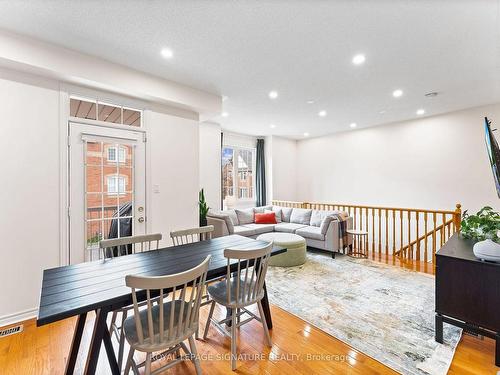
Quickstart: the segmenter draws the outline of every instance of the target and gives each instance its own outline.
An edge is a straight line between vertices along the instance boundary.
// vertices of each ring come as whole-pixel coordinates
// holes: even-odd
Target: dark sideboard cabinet
[[[496,340],[495,365],[500,367],[500,264],[481,261],[474,256],[472,248],[475,241],[463,239],[457,232],[448,241],[436,254],[436,272],[435,285],[436,289],[435,341],[443,343],[443,323],[451,324]]]

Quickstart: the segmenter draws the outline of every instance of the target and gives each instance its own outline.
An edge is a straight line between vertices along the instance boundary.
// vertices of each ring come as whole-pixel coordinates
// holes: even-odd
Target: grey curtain
[[[256,196],[256,206],[262,206],[266,205],[267,201],[266,196],[265,168],[264,142],[264,139],[257,139],[256,156],[256,184],[255,188]]]

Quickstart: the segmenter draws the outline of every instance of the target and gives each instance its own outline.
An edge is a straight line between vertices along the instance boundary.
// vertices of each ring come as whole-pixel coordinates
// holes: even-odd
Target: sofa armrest
[[[336,219],[330,222],[330,223],[325,236],[326,248],[332,251],[339,251],[339,239],[339,223]],[[347,229],[353,229],[353,218],[348,216],[347,221]],[[352,236],[348,234],[347,237],[347,243],[343,245],[348,246],[352,244]]]
[[[214,227],[213,238],[227,236],[229,233],[225,220],[220,219],[213,217],[207,216],[207,225],[213,225]]]

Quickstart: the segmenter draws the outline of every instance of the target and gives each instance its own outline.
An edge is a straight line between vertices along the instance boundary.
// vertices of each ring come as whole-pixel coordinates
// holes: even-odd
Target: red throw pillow
[[[269,213],[255,213],[255,224],[277,224],[276,217],[275,213],[273,212]]]

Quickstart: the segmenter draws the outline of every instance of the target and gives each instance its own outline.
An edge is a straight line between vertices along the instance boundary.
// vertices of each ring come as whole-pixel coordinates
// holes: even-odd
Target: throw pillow
[[[237,215],[234,209],[228,209],[226,210],[220,211],[221,214],[225,214],[229,216],[231,218],[233,225],[237,226],[239,223]]]
[[[312,210],[308,209],[293,208],[293,209],[290,216],[290,222],[298,224],[309,225],[310,223]]]
[[[235,209],[237,217],[238,217],[239,225],[241,225],[250,224],[254,222],[254,211],[253,207],[248,209],[240,210],[239,209]]]
[[[330,216],[335,213],[336,213],[336,211],[318,210],[313,210],[311,215],[310,224],[312,226],[320,227],[322,222],[325,217]]]
[[[282,221],[285,222],[290,222],[290,218],[293,208],[283,207],[277,206],[273,206],[273,210],[277,209],[281,209],[282,213]]]
[[[266,209],[267,210],[271,210],[272,206],[261,206],[259,207],[255,207],[254,210],[255,213],[264,213]]]
[[[274,212],[270,212],[266,213],[255,213],[255,224],[277,224],[276,215]]]
[[[224,220],[225,223],[229,234],[234,234],[234,226],[232,221],[229,215],[227,214],[218,213],[211,211],[209,211],[207,215],[207,217],[212,217],[220,220]]]
[[[265,210],[264,213],[275,213],[276,222],[279,223],[283,222],[282,221],[282,212],[281,208],[275,207],[273,207],[272,210]]]

